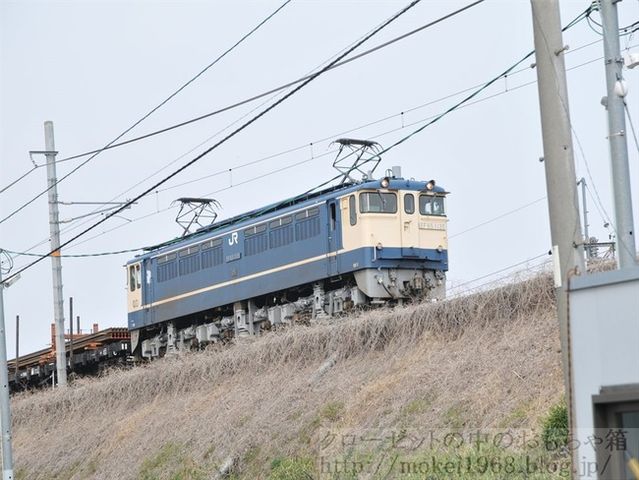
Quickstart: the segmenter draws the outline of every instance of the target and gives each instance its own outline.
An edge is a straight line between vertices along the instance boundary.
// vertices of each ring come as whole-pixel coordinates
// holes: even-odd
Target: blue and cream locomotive
[[[402,301],[414,298],[442,299],[445,294],[445,273],[448,269],[445,203],[446,190],[430,182],[403,179],[399,174],[381,179],[343,184],[298,197],[213,224],[178,240],[155,247],[127,263],[128,321],[133,351],[145,358],[157,357],[172,351],[197,348],[233,336],[252,334],[299,319],[329,317],[360,306]]]

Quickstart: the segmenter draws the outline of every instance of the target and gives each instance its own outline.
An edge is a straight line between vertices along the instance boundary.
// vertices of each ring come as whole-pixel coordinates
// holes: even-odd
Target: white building
[[[639,458],[639,267],[605,272],[576,277],[571,280],[569,297],[570,309],[569,339],[570,343],[573,417],[573,431],[576,437],[571,444],[576,447],[575,464],[581,479],[621,480],[634,479],[627,467],[628,457]]]

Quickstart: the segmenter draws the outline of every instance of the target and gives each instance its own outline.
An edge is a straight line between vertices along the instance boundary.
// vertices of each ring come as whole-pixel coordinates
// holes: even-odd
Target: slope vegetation
[[[164,359],[143,367],[109,373],[101,378],[77,380],[67,391],[50,391],[18,395],[13,400],[15,460],[17,479],[214,479],[220,469],[229,469],[231,478],[317,478],[318,448],[326,431],[373,431],[478,428],[538,427],[540,418],[562,398],[562,379],[552,284],[549,276],[543,275],[496,289],[438,303],[364,312],[355,316],[309,326],[296,326],[228,347]],[[357,472],[335,474],[321,478],[374,478]],[[425,478],[407,475],[395,478]]]

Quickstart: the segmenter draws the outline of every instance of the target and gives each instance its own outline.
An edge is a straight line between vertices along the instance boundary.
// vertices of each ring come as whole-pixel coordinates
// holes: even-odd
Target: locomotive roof
[[[199,238],[208,233],[222,230],[226,227],[231,227],[246,221],[264,216],[266,220],[276,212],[281,212],[292,207],[298,206],[311,200],[321,200],[322,197],[327,199],[335,196],[335,192],[339,192],[340,196],[356,190],[364,189],[379,188],[381,180],[370,180],[356,183],[350,182],[333,186],[314,192],[308,192],[238,215],[199,229],[193,233],[164,242],[156,245],[143,248],[145,254],[137,255],[135,261],[140,257],[155,254],[160,250],[166,247],[174,247],[180,243],[189,243],[188,240]],[[409,180],[401,178],[390,178],[389,189],[406,189],[420,191],[425,191],[427,182],[423,181]],[[446,190],[436,184],[430,192],[438,194],[447,194]]]

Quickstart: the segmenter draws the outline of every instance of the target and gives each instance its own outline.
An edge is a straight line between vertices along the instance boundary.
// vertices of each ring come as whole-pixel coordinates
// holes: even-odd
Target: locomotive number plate
[[[433,230],[445,230],[446,226],[445,227],[445,223],[431,222],[419,222],[419,227],[420,229]]]

